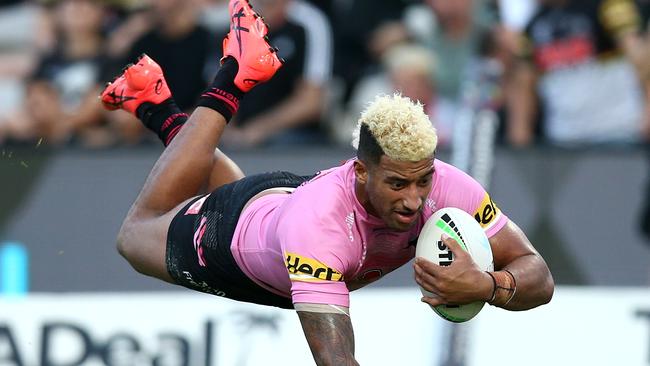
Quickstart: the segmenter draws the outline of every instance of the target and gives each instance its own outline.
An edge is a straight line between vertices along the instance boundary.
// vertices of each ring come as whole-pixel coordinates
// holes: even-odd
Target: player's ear
[[[354,168],[357,181],[362,184],[366,184],[368,180],[368,169],[364,162],[362,162],[362,161],[358,159],[354,161]]]

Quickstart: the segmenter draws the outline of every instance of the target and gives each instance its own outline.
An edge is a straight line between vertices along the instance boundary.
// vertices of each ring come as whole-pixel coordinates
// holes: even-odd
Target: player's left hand
[[[486,301],[492,296],[493,282],[490,275],[480,269],[473,260],[470,254],[464,251],[454,239],[443,235],[443,241],[453,254],[453,263],[448,266],[440,266],[421,257],[416,257],[414,265],[415,279],[418,284],[426,290],[434,294],[432,297],[426,296],[421,299],[433,307],[441,304],[458,305],[466,304],[476,301]]]

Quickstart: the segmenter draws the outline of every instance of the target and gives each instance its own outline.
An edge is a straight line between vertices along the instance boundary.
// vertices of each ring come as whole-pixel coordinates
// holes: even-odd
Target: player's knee
[[[136,224],[131,221],[127,219],[122,225],[117,237],[117,249],[118,253],[130,263],[132,267],[138,270],[137,265],[138,259],[137,261],[138,251],[137,244],[135,241],[136,237],[137,236],[133,234],[136,232]]]
[[[139,273],[160,278],[161,273],[166,274],[166,267],[160,267],[161,250],[163,250],[162,257],[164,258],[165,245],[160,246],[161,239],[155,235],[159,235],[159,230],[154,230],[155,226],[150,218],[142,218],[130,216],[125,219],[117,236],[117,250],[122,257]]]
[[[126,221],[122,226],[119,232],[117,237],[116,248],[119,254],[123,257],[128,260],[129,244],[129,237],[127,228],[125,227]]]

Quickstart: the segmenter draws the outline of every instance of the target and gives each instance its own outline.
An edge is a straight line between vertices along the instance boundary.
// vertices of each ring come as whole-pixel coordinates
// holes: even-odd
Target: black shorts
[[[167,270],[177,284],[199,291],[236,300],[290,309],[294,308],[291,299],[277,295],[261,287],[246,276],[238,266],[231,252],[230,246],[240,214],[247,202],[258,193],[267,189],[277,187],[297,187],[310,178],[295,175],[287,172],[275,172],[250,176],[218,188],[209,195],[198,212],[187,213],[194,203],[206,196],[200,196],[193,199],[174,216],[168,231],[166,258]]]

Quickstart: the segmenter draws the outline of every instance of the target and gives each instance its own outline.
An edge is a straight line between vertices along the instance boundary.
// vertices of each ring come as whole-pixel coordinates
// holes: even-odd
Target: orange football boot
[[[267,38],[268,28],[260,15],[254,12],[248,0],[229,0],[229,10],[231,19],[229,32],[223,40],[223,53],[222,64],[226,57],[230,56],[236,59],[239,67],[234,83],[240,90],[247,92],[259,83],[269,80],[282,65],[283,61],[277,55],[277,49],[270,45]]]
[[[113,82],[108,84],[101,95],[101,100],[105,108],[109,110],[123,109],[135,115],[137,109],[142,103],[147,102],[155,104],[159,104],[172,97],[164,77],[161,67],[147,55],[142,55],[135,65],[131,64],[124,69],[122,75],[116,78]]]

